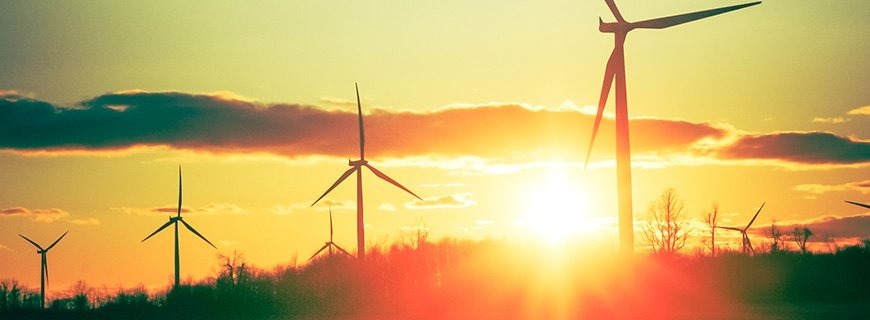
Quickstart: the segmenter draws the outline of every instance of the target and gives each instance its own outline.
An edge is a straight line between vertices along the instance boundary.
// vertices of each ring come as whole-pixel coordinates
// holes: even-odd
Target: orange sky
[[[166,231],[143,243],[139,241],[165,222],[177,198],[177,165],[184,168],[185,219],[219,248],[215,250],[185,231],[181,238],[182,273],[198,279],[216,272],[216,253],[243,252],[252,264],[266,268],[307,259],[328,237],[326,206],[308,207],[357,157],[354,81],[359,81],[366,126],[367,160],[425,199],[417,200],[366,172],[364,178],[369,245],[387,244],[405,239],[423,224],[435,239],[447,237],[557,243],[570,238],[615,248],[616,194],[613,151],[612,104],[608,106],[588,170],[582,166],[611,37],[597,32],[597,17],[611,18],[604,4],[508,2],[497,7],[449,2],[416,6],[386,1],[373,6],[269,3],[259,9],[230,4],[185,3],[169,10],[101,2],[77,6],[39,2],[0,4],[0,42],[15,44],[0,48],[0,245],[0,279],[13,278],[28,286],[38,287],[39,257],[19,233],[46,245],[68,229],[71,233],[48,254],[52,290],[61,290],[80,279],[97,286],[168,285],[172,274],[172,236]],[[698,220],[714,201],[720,203],[724,225],[744,225],[762,202],[766,202],[754,239],[762,243],[764,229],[775,217],[786,229],[806,223],[821,234],[852,241],[870,233],[869,211],[842,201],[870,202],[870,93],[866,92],[868,44],[853,40],[867,38],[865,1],[843,1],[833,4],[774,2],[669,30],[633,32],[626,43],[629,110],[631,117],[635,221],[644,220],[646,207],[665,189],[673,186],[685,200],[687,217]],[[336,244],[355,250],[355,189],[349,180],[327,197],[335,212]],[[666,0],[659,6],[629,0],[619,4],[625,16],[634,20],[733,4],[722,0],[698,5]],[[721,239],[735,248],[739,237],[724,232]]]

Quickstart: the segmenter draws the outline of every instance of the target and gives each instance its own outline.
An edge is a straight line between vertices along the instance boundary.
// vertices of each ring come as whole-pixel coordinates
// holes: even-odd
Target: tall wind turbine
[[[604,22],[599,17],[599,31],[605,33],[613,33],[615,38],[615,47],[607,63],[595,121],[585,163],[587,165],[611,87],[615,81],[616,95],[616,155],[619,221],[620,251],[624,254],[631,254],[633,250],[633,228],[632,205],[631,168],[626,86],[626,76],[624,58],[624,44],[627,34],[634,29],[662,29],[755,5],[761,2],[756,2],[690,13],[636,22],[629,22],[624,19],[613,0],[604,0],[615,18],[617,22]]]
[[[737,231],[741,233],[742,237],[742,252],[745,254],[750,253],[750,254],[755,252],[751,244],[750,238],[748,236],[747,232],[761,211],[765,203],[762,204],[754,216],[747,225],[743,228],[732,227],[716,226],[716,228],[731,230]]]
[[[845,200],[845,202],[858,206],[865,208],[870,209],[870,205],[865,204],[851,201]]]
[[[174,224],[174,235],[175,243],[174,241],[175,255],[175,277],[174,288],[177,288],[180,284],[180,266],[179,243],[179,228],[178,226],[179,222],[185,226],[188,230],[197,236],[216,249],[214,245],[202,235],[198,232],[181,217],[182,205],[182,177],[181,166],[179,166],[179,190],[177,216],[173,217],[169,216],[169,221],[142,240],[142,243],[169,226]]]
[[[422,200],[420,197],[396,181],[369,164],[364,156],[365,150],[365,139],[363,121],[358,86],[355,82],[356,95],[358,104],[359,141],[360,149],[360,159],[355,161],[348,160],[348,164],[351,168],[346,171],[316,200],[312,203],[312,207],[353,173],[356,172],[357,188],[357,250],[358,258],[363,259],[365,256],[365,240],[362,179],[362,167],[366,167],[379,178],[409,193],[418,199]]]
[[[342,248],[333,242],[333,217],[331,207],[329,209],[329,241],[308,259],[309,261],[322,252],[328,248],[328,253],[330,257],[334,254],[334,248],[348,255],[349,256],[353,256]]]
[[[44,308],[45,302],[45,291],[46,285],[48,281],[48,275],[47,252],[53,248],[69,231],[67,231],[51,244],[51,245],[44,249],[38,244],[30,239],[20,234],[18,235],[33,245],[38,249],[37,253],[41,255],[41,260],[40,283],[41,284],[40,291],[40,308]]]

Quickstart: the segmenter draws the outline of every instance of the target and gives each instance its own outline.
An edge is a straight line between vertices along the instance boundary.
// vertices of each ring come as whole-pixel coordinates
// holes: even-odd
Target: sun
[[[587,235],[597,232],[600,228],[590,216],[589,193],[580,182],[570,180],[567,175],[554,172],[547,175],[546,179],[530,185],[523,193],[521,212],[515,223],[528,231],[534,237],[548,244],[554,245],[563,243],[575,237]]]

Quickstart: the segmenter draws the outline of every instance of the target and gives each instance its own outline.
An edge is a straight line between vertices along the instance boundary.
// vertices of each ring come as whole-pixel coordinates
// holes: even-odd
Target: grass
[[[265,270],[245,265],[242,257],[218,259],[223,271],[213,277],[172,290],[150,293],[141,288],[120,291],[108,296],[96,297],[81,284],[67,297],[50,301],[48,310],[38,310],[38,293],[5,280],[0,287],[0,317],[7,319],[294,319],[505,319],[643,318],[647,319],[838,318],[860,317],[870,313],[870,277],[865,276],[870,267],[870,241],[842,249],[833,254],[768,253],[751,256],[729,252],[712,257],[708,255],[639,255],[629,260],[582,246],[553,247],[492,241],[477,242],[447,240],[436,243],[400,244],[372,249],[364,262],[341,255],[319,258],[304,266],[284,266]]]

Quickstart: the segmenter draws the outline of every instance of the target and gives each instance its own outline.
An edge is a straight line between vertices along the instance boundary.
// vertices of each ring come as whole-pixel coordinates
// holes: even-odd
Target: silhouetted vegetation
[[[143,287],[121,290],[107,296],[81,282],[73,286],[66,297],[54,297],[47,310],[39,310],[39,294],[10,280],[0,282],[0,318],[164,319],[274,319],[345,318],[518,318],[630,317],[641,315],[645,318],[701,317],[705,314],[730,314],[749,317],[759,310],[752,306],[847,305],[834,315],[865,314],[870,303],[870,279],[865,274],[870,268],[870,239],[827,255],[777,250],[752,256],[721,249],[715,257],[698,252],[693,255],[655,254],[626,261],[610,253],[595,253],[589,248],[574,244],[556,248],[538,245],[491,241],[478,242],[446,240],[438,243],[410,242],[372,249],[364,262],[343,255],[323,256],[304,266],[281,266],[269,271],[248,265],[241,254],[218,257],[220,270],[214,277],[161,292],[148,292]]]

